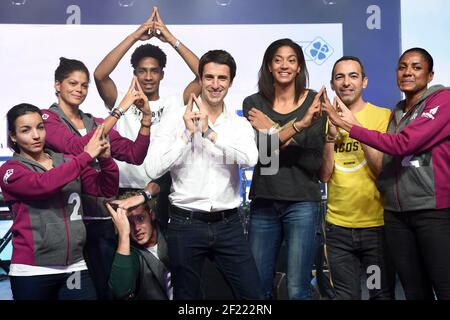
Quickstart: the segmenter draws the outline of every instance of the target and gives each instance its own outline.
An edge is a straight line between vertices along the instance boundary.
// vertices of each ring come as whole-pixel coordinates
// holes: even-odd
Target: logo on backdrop
[[[334,50],[329,43],[319,36],[313,40],[307,45],[302,48],[305,54],[305,59],[308,61],[312,61],[318,65],[323,64],[327,59],[333,55]]]

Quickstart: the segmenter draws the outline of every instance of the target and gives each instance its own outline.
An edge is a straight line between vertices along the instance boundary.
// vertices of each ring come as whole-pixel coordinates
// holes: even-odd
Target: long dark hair
[[[21,116],[30,113],[37,113],[42,116],[41,110],[37,107],[33,105],[26,103],[21,103],[11,108],[7,113],[7,118],[8,132],[9,132],[7,140],[8,146],[17,153],[19,153],[20,149],[18,145],[12,141],[11,136],[16,134],[16,119]]]
[[[274,79],[272,74],[269,69],[269,65],[272,61],[277,51],[280,47],[287,46],[293,49],[296,54],[299,65],[301,67],[299,73],[295,79],[295,101],[298,101],[299,98],[306,89],[309,81],[309,74],[307,68],[306,63],[302,49],[299,45],[290,39],[286,38],[277,40],[270,44],[266,50],[263,59],[261,67],[259,71],[258,89],[260,94],[264,96],[269,101],[273,102],[275,98]]]

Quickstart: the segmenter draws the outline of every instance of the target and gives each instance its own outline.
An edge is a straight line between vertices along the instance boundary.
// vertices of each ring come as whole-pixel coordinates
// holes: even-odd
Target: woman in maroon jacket
[[[85,65],[80,61],[72,59],[60,58],[60,63],[55,72],[55,87],[58,103],[53,104],[48,110],[43,110],[43,116],[45,127],[48,133],[46,145],[50,148],[59,152],[78,155],[82,150],[92,134],[93,129],[101,123],[105,126],[104,133],[108,135],[111,146],[112,157],[119,160],[138,165],[142,163],[147,154],[150,138],[151,114],[147,96],[143,92],[136,78],[134,78],[127,93],[123,99],[105,120],[93,116],[80,110],[80,107],[87,95],[90,77],[89,72]],[[113,224],[109,214],[103,205],[104,199],[83,194],[82,199],[85,212],[83,217],[87,231],[87,239],[85,249],[85,258],[97,291],[98,298],[102,300],[112,298],[107,283],[117,243]],[[134,142],[121,136],[116,130],[112,129],[117,120],[134,103],[143,113],[139,134]]]
[[[96,196],[112,196],[117,193],[119,176],[117,166],[110,156],[110,146],[103,134],[103,125],[97,128],[81,153],[73,158],[44,148],[47,134],[43,123],[41,111],[37,107],[27,104],[21,104],[12,108],[7,114],[9,134],[8,144],[15,152],[12,158],[0,167],[0,185],[6,201],[8,202],[14,215],[13,232],[13,250],[10,271],[11,286],[14,299],[95,299],[96,295],[83,256],[83,249],[86,233],[82,218],[81,191]],[[96,171],[89,164],[94,158],[98,159],[100,171]]]
[[[150,140],[151,113],[147,98],[134,77],[126,95],[117,107],[113,108],[109,116],[104,120],[93,116],[80,110],[80,106],[84,101],[88,93],[90,74],[83,62],[72,59],[68,59],[61,57],[59,65],[55,71],[55,87],[58,103],[54,103],[48,110],[43,110],[43,116],[45,128],[48,133],[46,145],[50,148],[59,152],[76,155],[82,152],[85,145],[93,133],[92,129],[100,123],[104,123],[104,134],[109,136],[112,158],[136,165],[142,164],[147,154]],[[143,113],[139,134],[134,142],[121,136],[113,127],[117,121],[134,103]]]

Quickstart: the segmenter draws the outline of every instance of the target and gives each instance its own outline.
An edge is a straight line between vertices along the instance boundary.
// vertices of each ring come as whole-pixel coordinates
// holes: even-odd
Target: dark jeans
[[[77,272],[56,274],[52,275],[26,276],[10,276],[11,289],[12,291],[14,300],[96,300],[96,293],[88,271],[86,270]]]
[[[361,300],[361,283],[360,279],[361,271],[366,274],[368,278],[366,282],[368,289],[370,299],[395,299],[395,273],[391,262],[388,255],[384,227],[358,228],[348,228],[339,226],[326,222],[326,246],[331,275],[336,294],[336,299],[344,299]]]
[[[317,228],[317,246],[314,263],[316,272],[315,280],[316,280],[318,292],[320,296],[319,298],[328,299],[335,299],[336,295],[329,273],[324,271],[326,270],[329,271],[329,264],[327,256],[325,254],[325,236],[324,236],[326,224],[325,220],[325,216],[327,209],[327,202],[323,200],[320,204],[319,217],[319,222]]]
[[[247,242],[244,237],[241,221],[237,212],[217,222],[206,222],[175,213],[171,209],[167,238],[174,290],[174,299],[182,300],[193,299],[202,299],[203,295],[201,291],[201,275],[206,257],[212,259],[230,284],[235,299],[261,299],[262,295],[256,265]]]
[[[164,231],[166,231],[169,217],[169,209],[170,203],[168,197],[170,193],[170,189],[172,182],[170,172],[168,172],[162,176],[153,181],[158,184],[160,188],[160,192],[157,197],[156,208],[156,217],[160,224],[160,228]]]
[[[396,212],[385,210],[384,216],[388,246],[405,293],[406,299],[434,299],[434,293],[438,299],[446,300],[450,299],[450,208],[439,210],[422,210],[410,212]]]
[[[112,299],[113,295],[108,286],[108,282],[114,257],[117,247],[117,238],[112,220],[84,220],[87,236],[84,251],[84,255],[91,277],[96,289],[98,298],[100,300]]]

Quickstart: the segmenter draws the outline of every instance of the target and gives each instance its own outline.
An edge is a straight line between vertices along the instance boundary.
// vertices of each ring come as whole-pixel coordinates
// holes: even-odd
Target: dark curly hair
[[[137,66],[140,60],[144,58],[149,57],[156,59],[159,63],[161,70],[166,66],[167,58],[166,54],[157,46],[150,44],[145,44],[136,48],[131,57],[131,64],[134,70]]]

